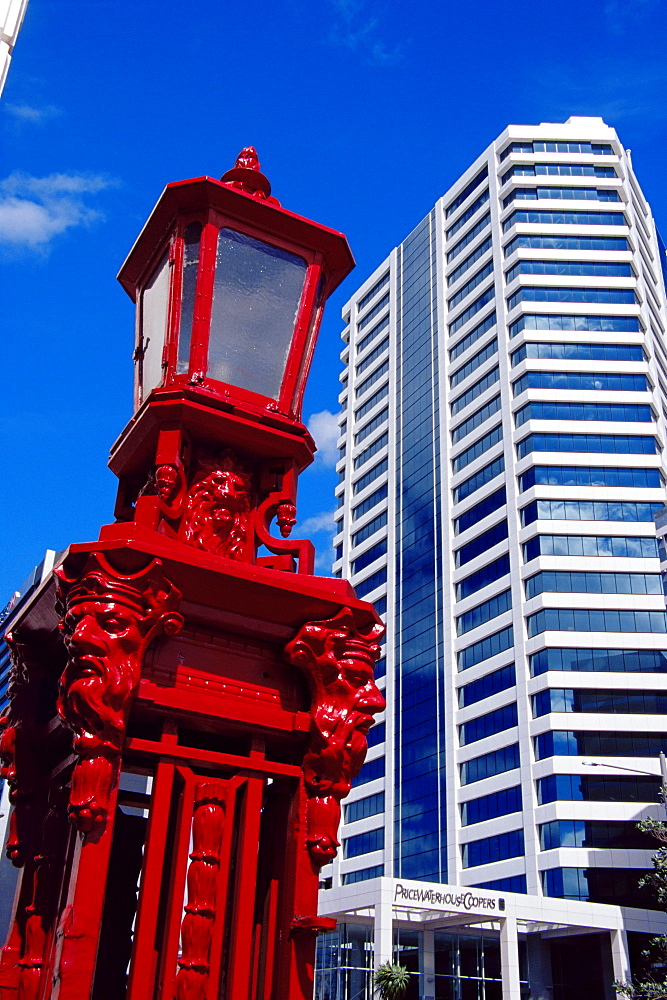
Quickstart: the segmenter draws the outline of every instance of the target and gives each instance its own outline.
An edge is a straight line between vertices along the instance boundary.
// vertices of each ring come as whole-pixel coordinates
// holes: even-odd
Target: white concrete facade
[[[13,51],[25,14],[28,0],[0,0],[0,96],[2,93],[9,69]]]
[[[323,911],[341,913],[367,881],[391,877],[512,894],[518,906],[615,911],[608,929],[616,966],[627,950],[619,934],[632,918],[657,931],[661,915],[627,908],[641,870],[649,866],[653,845],[638,841],[634,825],[641,816],[658,815],[659,751],[667,748],[667,641],[653,516],[665,502],[665,414],[667,410],[667,353],[663,247],[627,154],[613,129],[600,119],[572,118],[566,123],[508,127],[445,194],[408,238],[388,256],[345,306],[339,475],[335,572],[351,579],[358,593],[378,603],[387,623],[385,686],[390,707],[358,783],[346,803],[340,857],[323,871]],[[514,930],[505,924],[500,948],[511,962]],[[504,982],[505,997],[518,996],[514,974]],[[380,922],[385,953],[390,917]]]

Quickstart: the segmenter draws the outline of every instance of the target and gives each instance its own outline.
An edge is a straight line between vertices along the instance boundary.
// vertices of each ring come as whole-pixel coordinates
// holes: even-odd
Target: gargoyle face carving
[[[137,654],[153,624],[153,618],[145,618],[135,610],[117,601],[91,601],[76,602],[68,610],[62,622],[62,629],[69,659],[61,680],[60,706],[63,711],[66,699],[69,722],[75,717],[79,728],[99,738],[104,742],[119,745],[124,729],[124,707],[139,682],[140,664],[137,659]]]
[[[229,470],[217,469],[212,471],[193,486],[187,498],[184,531],[185,541],[207,551],[230,558],[242,558],[247,534],[248,513],[250,508],[247,483],[243,476]]]

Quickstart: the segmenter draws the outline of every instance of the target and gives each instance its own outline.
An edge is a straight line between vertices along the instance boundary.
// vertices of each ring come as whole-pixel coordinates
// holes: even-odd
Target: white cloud
[[[330,575],[334,556],[333,549],[333,538],[337,529],[333,510],[329,511],[323,511],[309,517],[299,524],[295,530],[299,537],[311,538],[316,545],[315,568],[316,572],[325,575]]]
[[[54,174],[43,177],[34,177],[21,172],[15,172],[0,182],[0,243],[13,249],[29,249],[35,251],[45,251],[54,237],[75,226],[91,224],[103,218],[102,212],[86,203],[84,196],[96,194],[106,188],[115,185],[114,181],[100,175]]]
[[[299,526],[299,530],[304,536],[308,536],[325,532],[332,537],[335,532],[334,510],[329,511],[324,511],[306,518]]]
[[[311,415],[308,421],[308,428],[316,443],[318,450],[315,458],[323,465],[327,467],[334,467],[338,459],[338,454],[336,443],[339,436],[338,416],[326,410]]]
[[[360,54],[368,64],[380,66],[396,66],[404,59],[404,41],[390,47],[381,36],[380,18],[367,14],[368,0],[328,0],[335,16],[328,37],[329,44]]]
[[[5,108],[9,114],[22,121],[34,124],[41,124],[47,121],[60,116],[62,112],[59,108],[53,105],[46,105],[42,107],[35,107],[25,104],[18,104],[6,103]]]

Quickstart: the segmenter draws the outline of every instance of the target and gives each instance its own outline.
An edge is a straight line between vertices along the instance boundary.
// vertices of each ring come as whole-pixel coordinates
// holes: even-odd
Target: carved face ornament
[[[61,682],[61,701],[67,697],[69,712],[78,717],[82,729],[116,745],[124,727],[123,707],[139,681],[135,654],[140,648],[153,623],[153,618],[145,618],[138,609],[115,600],[91,600],[72,603],[61,625],[69,658]]]
[[[326,694],[323,700],[323,707],[332,709],[337,725],[343,724],[349,729],[348,746],[355,742],[354,738],[357,733],[365,739],[377,713],[385,707],[385,701],[375,682],[373,669],[376,656],[376,648],[363,641],[355,640],[348,629],[331,630],[326,637],[320,662]]]
[[[185,540],[210,552],[238,559],[245,543],[247,528],[247,514],[250,509],[247,484],[243,476],[226,469],[216,469],[211,472],[191,489],[188,499],[184,530]]]

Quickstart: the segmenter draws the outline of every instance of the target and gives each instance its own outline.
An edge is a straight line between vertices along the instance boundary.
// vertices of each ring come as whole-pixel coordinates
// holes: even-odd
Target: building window
[[[539,825],[540,847],[543,851],[561,848],[580,848],[584,847],[631,850],[654,850],[655,841],[651,836],[638,830],[635,822],[624,821],[608,822],[569,819],[550,822]]]
[[[537,800],[540,805],[556,801],[634,802],[643,803],[657,803],[660,799],[660,781],[659,777],[588,775],[555,774],[537,780]]]
[[[537,176],[541,175],[562,176],[593,176],[603,178],[612,178],[617,176],[614,166],[603,166],[592,164],[537,164],[519,164],[512,167],[503,175],[502,180],[503,185],[513,176]]]
[[[362,312],[378,293],[389,284],[390,278],[390,274],[388,271],[360,300],[358,304],[358,312]]]
[[[355,787],[361,784],[369,782],[385,776],[385,759],[383,755],[372,760],[365,762],[356,778],[354,779]]]
[[[630,558],[657,558],[659,554],[656,537],[625,536],[598,536],[538,535],[524,544],[524,558],[526,562],[543,555]]]
[[[502,163],[511,153],[555,152],[562,153],[587,153],[595,155],[613,155],[614,151],[611,145],[607,144],[582,142],[545,142],[541,141],[529,142],[514,141],[500,153],[499,159]]]
[[[513,663],[492,672],[477,680],[465,685],[458,689],[458,695],[459,707],[465,707],[478,702],[499,692],[513,687],[516,683],[515,672],[515,667]]]
[[[356,546],[360,544],[379,530],[387,525],[387,513],[386,511],[376,517],[358,531],[352,535],[352,546]]]
[[[651,522],[658,511],[664,509],[661,503],[646,503],[631,501],[590,501],[546,499],[533,501],[522,509],[522,525],[525,526],[539,519],[598,521],[618,521]]]
[[[530,388],[599,391],[622,391],[645,392],[649,390],[646,377],[642,374],[632,374],[604,372],[600,373],[531,371],[527,372],[513,383],[513,392],[515,396]]]
[[[650,733],[646,734],[628,733],[552,730],[534,738],[536,759],[540,760],[553,756],[564,756],[568,755],[581,756],[619,757],[658,757],[667,737],[666,733]]]
[[[542,593],[632,594],[643,595],[649,594],[662,595],[662,574],[608,572],[567,571],[545,570],[528,578],[525,582],[526,598],[530,599]]]
[[[389,371],[389,361],[387,360],[382,364],[369,376],[356,387],[355,392],[355,399],[359,398],[374,384],[384,375]]]
[[[585,187],[564,188],[558,187],[517,187],[503,199],[503,208],[506,208],[515,201],[522,200],[536,201],[541,200],[573,200],[580,201],[585,200],[601,202],[618,202],[622,199],[614,188],[606,188],[600,189]]]
[[[450,385],[453,389],[480,367],[483,363],[497,353],[498,349],[498,343],[497,338],[494,338],[480,351],[476,354],[465,364],[454,372],[450,377]]]
[[[503,486],[466,511],[454,520],[454,532],[458,535],[485,518],[491,513],[503,507],[506,503],[506,490]],[[461,565],[472,557],[464,558],[463,553],[467,546],[463,546],[458,552],[458,560]],[[475,539],[468,544],[474,545]],[[489,528],[489,532],[494,530]],[[480,538],[484,538],[485,533]]]
[[[480,489],[499,475],[505,471],[504,455],[500,455],[499,457],[469,478],[465,480],[457,487],[453,491],[453,503],[457,504]]]
[[[471,825],[513,813],[521,811],[522,807],[522,795],[521,786],[514,786],[495,793],[461,803],[461,820],[463,826]]]
[[[342,884],[347,885],[375,878],[384,875],[384,864],[363,869],[359,869],[351,872],[342,873]]]
[[[511,591],[509,589],[493,597],[456,618],[456,627],[457,635],[461,635],[487,622],[511,609],[512,605],[511,596]]]
[[[636,304],[636,297],[633,289],[580,288],[523,286],[507,298],[507,306],[510,311],[523,301],[540,302],[585,303],[628,304]]]
[[[358,420],[372,409],[382,400],[387,397],[389,390],[388,384],[380,389],[363,404],[355,410],[355,419]]]
[[[524,847],[524,834],[522,829],[470,842],[461,846],[463,868],[468,868],[496,862],[510,858],[523,856],[525,852]]]
[[[595,902],[614,905],[621,905],[652,909],[659,908],[654,896],[649,891],[638,887],[638,869],[608,868],[575,868],[565,867],[546,870],[542,872],[543,891],[546,896]]]
[[[513,703],[474,719],[459,726],[459,746],[465,746],[513,727],[517,725],[517,704]]]
[[[390,297],[388,292],[364,317],[357,322],[357,329],[359,333],[366,328],[378,314],[388,306],[390,301]],[[362,349],[359,343],[357,347],[358,352]]]
[[[481,295],[451,323],[448,326],[448,331],[450,336],[463,326],[487,304],[495,298],[495,286],[492,285]]]
[[[388,433],[386,432],[381,435],[369,446],[354,459],[353,467],[355,471],[360,468],[363,464],[389,444],[388,443]]]
[[[375,815],[382,813],[385,807],[385,793],[381,792],[347,804],[344,808],[344,819],[346,823],[349,823]]]
[[[527,894],[527,882],[525,873],[476,884],[473,887],[493,890],[503,892],[511,892]]]
[[[360,429],[354,436],[354,442],[355,446],[361,443],[388,420],[388,408],[385,408]]]
[[[384,458],[371,469],[353,483],[353,494],[357,494],[386,472],[388,468],[388,459]]]
[[[514,367],[527,358],[552,360],[621,361],[641,362],[645,360],[643,348],[639,345],[604,343],[592,343],[588,344],[574,343],[529,342],[524,344],[511,355],[511,363]]]
[[[451,411],[453,417],[471,403],[476,398],[499,380],[499,367],[497,366],[488,372],[477,382],[464,393],[455,399],[451,404]]]
[[[508,232],[516,223],[528,223],[546,225],[589,225],[628,226],[623,212],[550,211],[514,210],[503,224],[503,233]]]
[[[516,743],[465,762],[460,765],[461,781],[462,785],[470,784],[520,767],[520,755],[519,744]]]
[[[384,848],[384,828],[378,828],[350,837],[343,839],[343,854],[344,858],[350,858],[373,852]]]
[[[452,459],[452,467],[454,474],[459,472],[497,444],[501,442],[503,438],[502,424],[499,424],[476,442]]]
[[[462,566],[474,558],[508,538],[508,522],[504,520],[477,536],[454,553],[456,567]],[[469,511],[463,517],[474,514],[480,514],[480,519],[492,511],[505,504],[505,487],[498,491]],[[488,500],[488,509],[485,508]]]
[[[496,314],[494,309],[480,324],[476,326],[449,350],[450,360],[453,362],[488,331],[496,324]]]
[[[353,521],[362,516],[387,498],[388,494],[388,486],[384,485],[367,497],[353,508],[352,513]]]
[[[444,217],[448,218],[459,208],[470,195],[488,176],[488,168],[486,165],[481,172],[469,182],[463,190],[450,204],[446,209]]]
[[[538,676],[550,670],[567,672],[594,671],[628,673],[667,673],[667,651],[656,649],[639,650],[619,649],[598,649],[549,647],[532,654],[529,658],[531,676]]]
[[[362,581],[355,583],[354,587],[358,597],[362,597],[381,586],[387,582],[387,570],[385,568],[368,577]]]
[[[467,270],[489,250],[492,248],[492,237],[490,236],[485,240],[457,267],[448,275],[447,280],[448,287],[452,285],[461,277],[465,274]]]
[[[612,454],[657,454],[656,439],[651,436],[629,435],[563,434],[551,433],[531,433],[516,445],[517,458],[521,459],[533,452],[566,452]]]
[[[617,252],[630,250],[626,237],[574,236],[550,236],[522,234],[514,237],[504,248],[504,256],[508,257],[518,249],[527,248],[533,249],[566,250],[609,251]]]
[[[522,492],[534,486],[597,486],[639,488],[656,488],[662,485],[659,469],[600,467],[589,467],[534,466],[519,477]]]
[[[656,715],[667,713],[667,692],[651,691],[620,691],[599,689],[591,690],[549,688],[532,696],[532,707],[533,717],[537,718],[553,712]]]
[[[385,330],[389,327],[389,316],[386,316],[383,320],[378,323],[373,329],[358,341],[356,347],[356,355],[358,356]]]
[[[377,746],[384,742],[386,738],[386,722],[380,722],[373,725],[368,734],[367,739],[369,749],[372,747]]]
[[[566,330],[588,332],[641,332],[640,320],[635,316],[624,316],[620,317],[604,316],[560,315],[544,313],[546,314],[524,314],[509,326],[510,335],[511,339],[524,329],[533,330]]]
[[[616,632],[621,633],[631,632],[664,634],[667,630],[665,611],[631,611],[633,610],[547,608],[527,617],[528,636],[532,637],[546,631]]]
[[[544,261],[520,260],[511,269],[507,271],[505,277],[508,285],[520,275],[528,274],[533,275],[554,275],[561,276],[565,275],[611,277],[633,277],[634,273],[629,263],[598,262],[564,261]]]
[[[385,539],[370,548],[357,558],[352,561],[351,566],[351,570],[352,574],[356,574],[387,553],[387,540]]]
[[[526,404],[515,413],[515,424],[517,428],[532,419],[551,420],[579,420],[613,422],[628,422],[651,423],[653,419],[653,412],[650,406],[635,404],[619,404],[539,401]]]
[[[460,581],[456,585],[456,600],[460,601],[470,596],[479,590],[501,578],[510,572],[510,559],[509,554],[505,554]]]
[[[499,395],[494,397],[487,403],[474,413],[466,420],[453,429],[452,434],[452,443],[456,444],[493,415],[501,409],[501,397]]]
[[[489,201],[489,192],[487,188],[468,208],[468,209],[459,216],[455,223],[446,230],[446,237],[449,241],[479,210],[479,209]]]
[[[493,260],[491,260],[479,271],[457,292],[446,302],[449,310],[453,309],[458,305],[477,287],[488,277],[493,273],[494,267]]]
[[[387,337],[375,348],[359,363],[355,366],[355,372],[357,376],[362,374],[365,371],[383,354],[389,349],[389,338]]]
[[[474,665],[513,647],[514,640],[512,625],[465,648],[457,653],[458,670],[462,671]]]
[[[447,264],[453,260],[490,224],[490,213],[486,213],[447,254]]]

